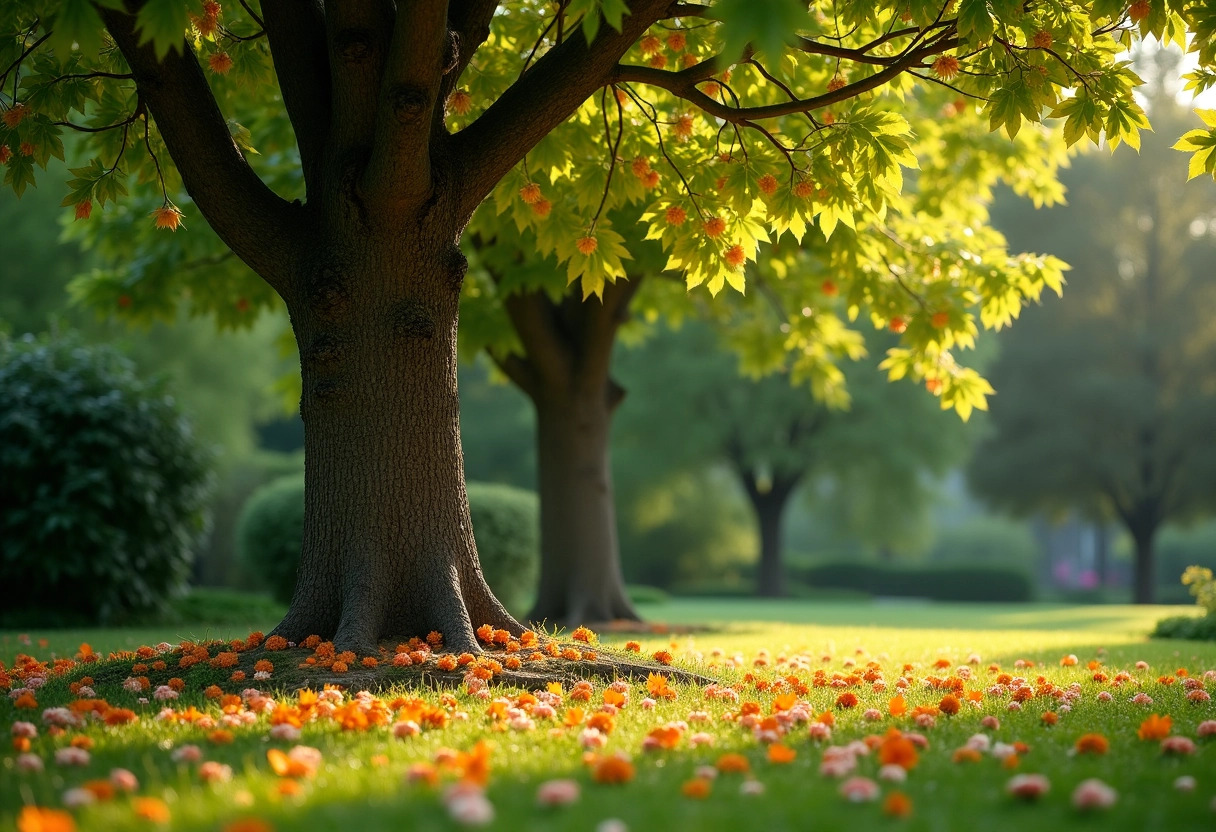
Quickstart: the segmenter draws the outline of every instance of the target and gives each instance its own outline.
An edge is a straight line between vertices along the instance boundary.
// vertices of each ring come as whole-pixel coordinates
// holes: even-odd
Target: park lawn
[[[606,635],[605,645],[640,640],[644,655],[667,648],[678,664],[740,686],[740,702],[758,702],[763,717],[772,711],[777,695],[764,685],[792,673],[779,659],[805,655],[808,667],[792,674],[811,687],[798,698],[815,716],[831,710],[836,720],[830,743],[811,740],[806,724],[795,724],[780,741],[797,755],[784,765],[770,762],[764,746],[736,719],[740,704],[707,698],[700,686],[673,684],[677,697],[644,711],[645,681],[634,682],[601,754],[628,753],[637,773],[624,785],[596,784],[580,743],[582,727],[559,729],[570,706],[582,706],[589,714],[603,702],[605,683],[596,680],[591,703],[571,701],[569,684],[553,720],[537,719],[535,730],[516,731],[487,716],[488,703],[457,690],[455,709],[469,716],[400,740],[387,727],[345,731],[330,719],[304,723],[300,744],[320,749],[323,761],[315,777],[300,779],[299,795],[284,796],[266,758],[267,749],[289,750],[294,743],[269,739],[268,718],[232,730],[232,744],[212,745],[207,728],[155,720],[159,704],[142,705],[116,681],[97,684],[96,696],[140,714],[137,723],[114,727],[93,723],[60,737],[50,737],[40,718],[43,708],[71,702],[67,682],[84,674],[119,679],[96,664],[70,672],[37,691],[38,708],[18,711],[7,697],[0,704],[0,728],[20,719],[40,723],[31,751],[45,760],[45,773],[18,772],[14,750],[0,758],[0,829],[11,829],[22,805],[58,807],[65,791],[122,767],[139,777],[139,794],[164,800],[176,830],[222,830],[234,819],[260,818],[277,830],[457,829],[442,800],[444,775],[439,788],[406,784],[406,770],[444,748],[468,751],[481,739],[492,745],[487,796],[496,813],[490,829],[590,830],[607,818],[620,818],[632,829],[929,829],[1044,830],[1083,827],[1130,830],[1211,828],[1216,821],[1216,739],[1199,739],[1197,726],[1216,715],[1212,702],[1191,703],[1177,672],[1184,667],[1192,679],[1216,668],[1216,645],[1145,640],[1154,620],[1179,609],[1159,608],[675,600],[645,609],[648,618],[670,622],[674,634]],[[904,784],[878,781],[878,752],[858,758],[855,774],[876,780],[884,797],[897,789],[912,799],[910,818],[886,817],[879,801],[854,805],[839,794],[842,781],[818,773],[825,750],[893,727],[923,733],[930,742]],[[1066,713],[1051,696],[1037,696],[1010,713],[1010,695],[990,695],[925,729],[886,713],[905,663],[915,664],[905,696],[908,707],[939,704],[946,691],[925,687],[925,677],[947,678],[964,665],[974,674],[964,689],[985,692],[996,677],[989,664],[1034,683],[1040,674],[1062,689],[1079,682],[1083,694]],[[31,632],[36,658],[73,654],[81,640],[104,652],[167,640],[242,637],[248,629]],[[742,795],[743,774],[720,774],[703,800],[685,797],[681,787],[725,752],[743,753],[765,794]],[[79,829],[151,829],[156,824],[136,816],[131,798],[123,796],[74,811]],[[1014,771],[986,752],[978,762],[952,762],[953,753],[978,732],[1004,743],[1025,742],[1030,748]],[[1136,730],[1152,712],[1173,717],[1172,734],[1194,739],[1198,749],[1190,756],[1166,756],[1157,741],[1140,741]],[[1088,818],[1073,808],[1069,799],[1078,782],[1097,776],[1118,791],[1117,807]],[[204,758],[231,766],[231,781],[202,784],[197,763],[175,763],[171,753],[186,744],[198,745]],[[847,688],[815,687],[812,673],[859,673],[876,660],[888,689],[878,692],[866,681]],[[219,706],[202,695],[200,680],[227,677],[204,666],[186,675],[192,683],[172,705],[179,712],[192,705],[217,719]],[[570,807],[537,807],[537,787],[555,777],[578,781],[582,797]],[[1043,773],[1052,789],[1035,804],[1017,802],[1003,792],[1012,775]],[[91,761],[83,769],[55,766],[52,754],[76,734],[92,739]],[[647,732],[670,721],[688,721],[672,750],[642,751]],[[1077,738],[1097,732],[1109,740],[1110,752],[1100,756],[1071,754]],[[0,633],[0,656],[8,665],[18,647],[15,633]],[[275,688],[270,682],[223,683],[224,692]],[[1184,774],[1196,778],[1194,792],[1177,791],[1173,782]],[[713,746],[692,747],[689,738],[699,731],[712,736]],[[1000,718],[1000,729],[984,731],[979,722],[986,713]],[[1090,660],[1101,661],[1106,681],[1094,681]],[[1060,713],[1057,725],[1044,726],[1041,715],[1049,709]],[[682,633],[677,625],[713,623],[708,630]],[[861,700],[847,709],[836,699],[849,691]],[[1137,691],[1152,697],[1151,706],[1131,703]],[[1133,681],[1112,685],[1118,671],[1128,670]],[[378,694],[385,700],[416,693],[396,690]],[[865,721],[866,708],[881,710],[881,720]],[[1081,659],[1075,667],[1059,665],[1068,653]],[[438,704],[439,692],[421,692],[427,702]],[[688,720],[698,710],[709,715],[705,723]],[[1036,667],[1014,669],[1018,659],[1036,662]],[[492,694],[514,697],[519,691],[494,689]],[[738,652],[741,667],[723,666]]]

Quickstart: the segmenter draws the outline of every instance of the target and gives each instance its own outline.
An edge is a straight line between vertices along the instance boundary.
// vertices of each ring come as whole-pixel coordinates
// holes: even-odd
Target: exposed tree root
[[[540,644],[578,651],[578,659],[545,654],[543,658],[526,658],[542,651],[509,651],[494,644],[464,657],[465,665],[456,664],[460,657],[441,648],[404,667],[394,663],[396,644],[384,643],[375,655],[341,663],[346,669],[333,669],[340,659],[326,650],[319,657],[317,651],[300,646],[271,650],[264,644],[255,647],[223,642],[193,645],[185,652],[179,647],[165,653],[141,657],[129,654],[84,666],[76,676],[91,676],[100,689],[121,685],[133,678],[146,680],[145,690],[172,684],[179,678],[187,690],[217,689],[228,694],[252,687],[265,690],[294,691],[307,688],[319,690],[326,685],[337,685],[349,690],[381,691],[393,687],[452,689],[464,687],[473,673],[493,687],[506,686],[537,690],[554,681],[569,685],[584,678],[644,680],[652,673],[663,674],[669,681],[704,685],[715,681],[696,672],[659,663],[634,654],[573,643],[544,639]],[[259,670],[270,675],[258,678]]]
[[[596,660],[552,658],[525,662],[517,669],[505,669],[495,673],[489,683],[493,686],[513,686],[530,690],[543,687],[551,682],[572,683],[585,678],[645,680],[650,673],[662,674],[671,681],[706,685],[716,680],[690,671],[616,652],[596,649]],[[340,674],[326,668],[295,668],[283,673],[276,672],[267,684],[272,687],[289,689],[320,688],[324,685],[339,685],[347,689],[376,691],[395,686],[438,688],[458,688],[464,684],[468,668],[462,667],[449,671],[441,670],[433,658],[422,664],[399,668],[386,661],[374,668],[353,667]],[[480,656],[500,662],[504,654],[500,651],[487,651]],[[288,652],[296,653],[303,657],[311,654],[307,651],[279,651],[279,657]]]

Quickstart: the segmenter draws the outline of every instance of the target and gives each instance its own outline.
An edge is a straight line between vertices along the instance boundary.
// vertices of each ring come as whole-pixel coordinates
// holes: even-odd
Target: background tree
[[[466,352],[484,348],[508,377],[531,398],[537,413],[538,480],[542,518],[542,568],[537,600],[529,618],[576,624],[637,617],[627,596],[621,570],[609,444],[614,415],[626,392],[612,371],[612,352],[621,326],[636,312],[643,320],[676,319],[692,314],[725,320],[735,308],[729,304],[688,304],[685,282],[664,274],[659,244],[645,241],[647,226],[614,215],[633,257],[627,278],[604,285],[598,302],[583,302],[582,289],[559,265],[555,241],[510,215],[482,211],[475,220],[473,279],[466,283],[461,341]],[[1054,261],[1007,254],[1003,237],[984,228],[993,185],[1004,181],[1037,203],[1052,202],[1060,193],[1055,173],[1064,156],[1056,137],[1041,131],[1023,131],[1014,144],[982,130],[987,118],[949,89],[935,88],[873,105],[898,107],[912,128],[911,150],[921,168],[911,185],[880,216],[857,212],[851,229],[799,228],[793,236],[817,252],[810,257],[793,245],[767,248],[759,255],[769,278],[783,285],[765,289],[769,303],[758,313],[734,317],[735,342],[745,349],[752,370],[766,373],[787,367],[821,398],[836,395],[844,380],[835,363],[858,338],[854,326],[935,327],[934,318],[976,299],[958,296],[958,283],[942,282],[942,263],[981,262],[988,264],[985,276],[953,274],[951,281],[969,281],[980,305],[1009,303],[1009,289],[1041,269],[1049,282],[1056,278]],[[965,415],[982,400],[982,390],[960,382],[951,388],[981,393],[980,398],[950,394],[945,400]],[[858,326],[837,306],[841,294],[867,313]],[[914,236],[936,240],[931,257],[905,242]],[[577,196],[588,201],[600,197],[602,184],[593,178]],[[760,174],[756,184],[761,195],[778,180],[771,174]],[[643,156],[633,173],[651,167]]]
[[[1027,313],[1017,330],[1004,335],[992,377],[1001,394],[992,405],[992,434],[979,449],[970,468],[973,487],[994,502],[1020,512],[1076,510],[1100,520],[1115,519],[1129,532],[1135,548],[1134,598],[1138,604],[1154,601],[1154,543],[1162,525],[1216,509],[1216,456],[1211,439],[1216,417],[1216,285],[1210,277],[1216,250],[1216,188],[1208,181],[1181,185],[1186,160],[1169,150],[1170,137],[1184,130],[1187,120],[1168,81],[1172,68],[1164,56],[1150,69],[1149,106],[1156,128],[1138,155],[1084,156],[1065,178],[1073,195],[1070,207],[1003,219],[1013,240],[1033,240],[1073,263],[1067,294]]]
[[[280,635],[331,634],[340,646],[369,650],[380,637],[442,629],[453,649],[477,649],[470,619],[520,630],[487,588],[478,568],[463,484],[454,368],[457,301],[467,262],[456,244],[478,205],[492,193],[496,210],[558,221],[536,227],[589,296],[620,276],[626,251],[606,215],[575,198],[581,176],[601,177],[605,190],[637,187],[615,174],[619,157],[651,160],[640,182],[650,230],[691,286],[743,288],[742,266],[770,236],[816,221],[826,235],[864,211],[882,215],[899,197],[903,166],[914,165],[902,116],[870,106],[869,93],[890,84],[906,92],[918,73],[960,82],[1010,135],[1054,106],[1071,130],[1133,142],[1145,120],[1130,93],[1137,79],[1111,58],[1128,21],[1103,5],[1025,10],[968,1],[955,10],[932,3],[851,4],[828,15],[786,0],[759,7],[639,0],[635,3],[498,6],[484,0],[424,0],[408,7],[367,0],[296,6],[277,0],[226,12],[213,0],[193,11],[181,0],[134,0],[93,6],[84,0],[41,0],[2,11],[5,180],[19,194],[34,181],[34,168],[64,151],[59,132],[75,125],[89,131],[67,201],[82,219],[124,194],[126,174],[150,184],[157,226],[179,228],[187,192],[223,245],[265,281],[256,297],[286,301],[301,356],[307,475],[306,525],[298,589]],[[939,374],[943,401],[975,406],[985,391],[974,372],[941,372],[945,352],[974,336],[974,315],[962,304],[933,312],[941,326],[907,327],[905,353],[890,365],[895,373]],[[1033,267],[1006,291],[1005,309],[984,309],[984,323],[1001,323],[1048,278]],[[942,292],[984,281],[990,268],[962,256],[942,266]],[[688,137],[688,156],[644,151],[661,120]],[[162,265],[141,270],[150,284],[164,278],[169,298],[199,282]],[[678,29],[682,69],[670,70],[653,47]],[[1181,38],[1180,17],[1163,15],[1145,26]],[[756,166],[782,171],[767,202]],[[201,234],[194,255],[232,261]],[[555,197],[544,195],[528,168],[539,159]],[[220,300],[228,315],[245,315],[254,305],[252,292],[243,304]],[[932,261],[931,240],[905,242]],[[611,134],[615,114],[616,136],[607,155],[597,136]],[[1062,91],[1081,83],[1081,92],[1061,103]]]
[[[798,489],[831,480],[841,492],[857,494],[863,491],[890,502],[871,516],[900,512],[922,492],[926,476],[941,475],[965,454],[968,444],[966,426],[910,384],[888,384],[866,360],[846,367],[850,399],[845,410],[816,400],[808,389],[793,385],[788,375],[772,375],[759,379],[740,378],[737,358],[729,353],[710,329],[689,325],[677,333],[663,332],[647,348],[647,371],[633,374],[637,401],[626,417],[635,430],[647,425],[654,454],[678,457],[680,463],[723,461],[734,474],[754,513],[760,540],[756,592],[771,597],[787,594],[782,527],[786,511]],[[876,335],[869,340],[878,348],[885,339]]]

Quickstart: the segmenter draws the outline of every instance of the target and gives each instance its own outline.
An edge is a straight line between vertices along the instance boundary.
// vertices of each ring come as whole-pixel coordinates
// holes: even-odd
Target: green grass
[[[1055,703],[1035,698],[1019,713],[1006,712],[1006,700],[984,699],[982,710],[966,709],[925,732],[932,744],[901,789],[913,799],[914,815],[905,821],[884,817],[877,804],[851,805],[837,794],[838,783],[817,774],[822,751],[798,728],[784,739],[799,755],[791,765],[771,765],[749,731],[719,718],[727,705],[705,701],[696,687],[677,686],[679,697],[647,713],[636,706],[645,693],[636,683],[606,748],[631,753],[638,775],[628,786],[609,786],[592,783],[574,730],[552,738],[546,723],[527,733],[493,731],[483,703],[459,692],[459,706],[470,718],[407,740],[396,740],[384,728],[345,733],[331,723],[308,724],[301,742],[321,749],[326,762],[297,798],[281,798],[264,751],[289,744],[268,741],[266,720],[237,730],[233,745],[209,746],[201,729],[154,722],[152,705],[134,727],[83,729],[96,743],[87,769],[59,769],[51,763],[52,751],[67,741],[42,734],[33,746],[48,762],[44,775],[17,774],[9,751],[0,758],[0,829],[10,829],[21,804],[56,806],[64,790],[121,765],[139,775],[142,793],[161,797],[170,805],[175,830],[219,830],[234,817],[262,817],[280,831],[352,827],[360,831],[455,828],[436,790],[403,784],[403,772],[413,762],[430,760],[441,746],[465,750],[482,738],[494,744],[488,796],[496,810],[495,830],[590,830],[607,817],[621,818],[631,830],[690,829],[770,830],[917,829],[1045,830],[1082,828],[1126,830],[1212,828],[1216,818],[1208,805],[1216,794],[1216,742],[1201,741],[1194,757],[1164,758],[1156,744],[1138,741],[1135,729],[1149,712],[1172,714],[1176,733],[1194,738],[1199,721],[1216,717],[1216,706],[1187,703],[1180,685],[1158,685],[1156,678],[1185,665],[1194,676],[1216,667],[1216,644],[1145,640],[1156,618],[1188,610],[1169,608],[678,600],[643,609],[651,620],[711,626],[695,632],[637,637],[649,652],[676,643],[677,662],[692,661],[688,651],[743,653],[747,668],[702,670],[743,685],[742,699],[760,702],[767,714],[773,696],[742,682],[746,670],[765,680],[778,677],[772,668],[751,668],[757,651],[811,657],[812,667],[845,672],[844,660],[878,658],[891,684],[905,661],[921,665],[913,672],[919,682],[940,657],[962,665],[973,650],[983,657],[973,687],[988,686],[987,663],[996,662],[1011,673],[1044,674],[1058,686],[1081,682],[1084,698],[1052,728],[1042,726],[1039,715]],[[1018,771],[1046,774],[1053,790],[1035,806],[1015,803],[1002,792],[1011,774],[989,757],[976,764],[955,765],[950,754],[975,732],[984,713],[995,713],[1003,724],[993,738],[1032,746]],[[244,635],[247,629],[178,626],[158,629],[30,633],[48,644],[31,650],[39,658],[73,653],[81,640],[104,652],[167,640]],[[725,750],[744,753],[768,792],[759,798],[739,795],[740,775],[722,775],[705,801],[684,798],[679,789],[699,765],[711,763]],[[856,688],[862,706],[846,711],[832,708],[839,690],[812,687],[804,698],[817,711],[838,710],[834,742],[840,745],[895,724],[908,729],[908,719],[864,723],[860,711],[871,706],[884,710],[891,692],[876,693]],[[713,749],[690,749],[685,735],[678,749],[650,754],[639,750],[646,731],[668,720],[686,719],[693,710],[708,710],[714,718],[704,728],[717,740]],[[1113,688],[1114,702],[1102,705],[1084,662],[1101,656],[1110,675],[1143,659],[1153,666],[1134,675],[1156,702],[1148,709],[1129,703],[1134,687]],[[1117,808],[1096,818],[1073,811],[1068,798],[1078,781],[1099,776],[1120,792]],[[148,829],[125,798],[77,812],[81,829]],[[171,748],[192,742],[234,771],[231,783],[209,786],[199,783],[195,767],[171,762]],[[582,784],[581,801],[564,809],[540,809],[534,803],[539,782],[567,776]],[[71,699],[61,679],[40,691],[38,711],[16,711],[7,699],[0,701],[0,727]],[[1078,736],[1093,730],[1110,738],[1111,752],[1102,758],[1068,754]],[[133,696],[112,683],[96,692],[116,706],[136,707]],[[937,702],[942,694],[916,685],[906,693],[910,706]],[[18,649],[15,633],[0,633],[0,655],[7,663]],[[1171,784],[1181,774],[1194,775],[1199,787],[1191,794],[1176,793]],[[173,704],[215,710],[195,689]],[[872,757],[860,759],[858,773],[873,778],[878,766]],[[1075,652],[1083,665],[1061,669],[1059,658]],[[1019,657],[1040,663],[1031,671],[1012,670]],[[375,754],[389,758],[383,768],[371,764]],[[602,683],[596,683],[595,705],[601,701]],[[619,646],[629,636],[607,638]]]

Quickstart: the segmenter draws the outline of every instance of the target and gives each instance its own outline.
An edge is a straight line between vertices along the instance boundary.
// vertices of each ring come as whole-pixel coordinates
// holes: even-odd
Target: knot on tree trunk
[[[446,264],[449,284],[456,293],[460,291],[469,267],[468,259],[457,244],[453,244],[447,253]]]
[[[336,319],[346,311],[350,304],[349,292],[345,284],[345,280],[340,271],[331,266],[324,266],[317,271],[307,288],[308,302],[311,309],[318,318],[329,321]]]
[[[320,367],[332,365],[340,359],[343,351],[340,341],[331,335],[320,335],[302,352],[302,360],[314,367]]]
[[[397,336],[411,338],[431,339],[436,335],[437,329],[434,316],[424,303],[415,299],[407,299],[400,302],[393,316],[392,330]]]
[[[335,54],[341,61],[351,64],[363,63],[371,56],[371,36],[368,30],[360,28],[352,28],[340,31],[335,35],[333,48]]]
[[[426,116],[428,111],[429,97],[428,91],[422,87],[411,85],[399,85],[392,88],[389,93],[389,100],[396,119],[403,124],[412,124]]]

